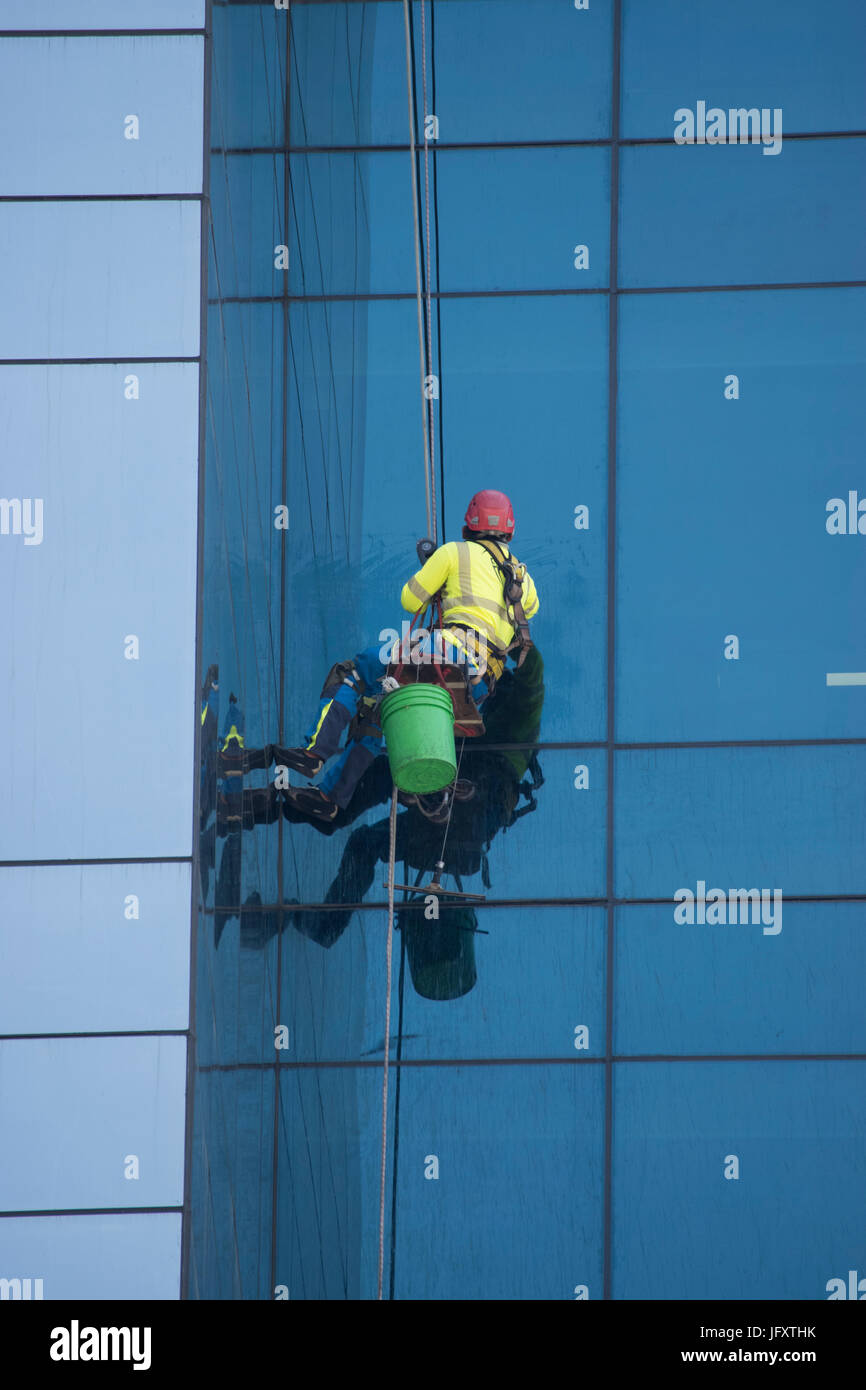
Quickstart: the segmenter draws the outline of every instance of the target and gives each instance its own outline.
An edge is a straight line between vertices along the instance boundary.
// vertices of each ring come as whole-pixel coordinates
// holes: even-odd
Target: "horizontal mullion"
[[[811,290],[866,287],[866,279],[838,281],[768,282],[748,283],[619,287],[613,289],[607,286],[579,288],[567,287],[523,289],[517,287],[505,289],[433,290],[425,291],[425,296],[433,300],[533,297],[561,297],[600,294],[615,294],[621,296],[645,294],[731,293],[745,291]],[[392,292],[256,295],[230,295],[208,298],[208,305],[267,303],[369,302],[402,300],[416,302],[418,291],[394,291]]]
[[[121,1030],[58,1032],[45,1032],[0,1034],[0,1042],[21,1040],[26,1041],[59,1039],[65,1040],[105,1038],[142,1037],[189,1037],[190,1029],[156,1029],[154,1030]]]
[[[206,37],[207,31],[203,28],[185,28],[179,29],[44,29],[17,30],[0,29],[0,38],[34,38],[38,39],[51,38],[140,37],[167,37],[190,36]]]
[[[166,1213],[182,1213],[183,1207],[179,1205],[169,1206],[68,1208],[25,1210],[0,1210],[0,1218],[43,1217],[70,1216],[108,1215],[116,1214],[123,1215],[136,1215]]]
[[[107,857],[36,859],[0,860],[0,869],[21,867],[34,868],[53,866],[61,866],[76,867],[80,866],[156,864],[185,864],[193,862],[193,855],[184,856],[151,856]]]
[[[200,202],[206,197],[202,192],[168,193],[119,193],[108,192],[104,193],[58,194],[54,193],[34,194],[0,194],[0,203],[79,202],[118,202],[185,201]]]
[[[582,896],[507,898],[487,898],[483,901],[472,901],[473,909],[481,911],[493,909],[534,907],[538,908],[587,907],[672,906],[672,897],[630,897]],[[201,909],[205,916],[242,916],[269,914],[288,915],[297,912],[339,912],[350,915],[356,912],[375,912],[386,911],[389,905],[386,899],[352,903],[319,902],[303,903],[274,903],[223,905],[217,907],[206,905]],[[866,893],[788,894],[782,889],[785,903],[817,903],[866,902]],[[401,910],[408,907],[420,911],[424,902],[413,903],[397,898],[394,905]],[[423,898],[425,891],[424,884],[420,884],[411,891]]]
[[[178,364],[201,364],[201,356],[154,356],[150,357],[124,356],[122,357],[71,357],[57,358],[53,357],[31,358],[0,358],[0,368],[7,366],[77,365]]]
[[[615,1054],[611,1057],[614,1063],[671,1062],[741,1062],[866,1061],[865,1053],[775,1053],[685,1054]],[[421,1068],[438,1067],[532,1066],[549,1065],[574,1066],[604,1066],[605,1056],[584,1057],[568,1056],[516,1057],[472,1057],[424,1059],[390,1058],[389,1067]],[[285,1059],[274,1061],[255,1061],[201,1064],[195,1068],[197,1074],[240,1071],[305,1070],[345,1068],[381,1070],[385,1055],[380,1059],[333,1059],[314,1061],[292,1061]]]
[[[449,150],[559,149],[620,146],[676,146],[680,143],[700,145],[717,143],[702,141],[678,142],[671,136],[653,137],[621,137],[615,142],[612,137],[567,138],[500,141],[442,141],[418,142],[413,148],[419,153],[425,149],[434,153]],[[318,154],[408,153],[413,147],[407,142],[363,145],[355,144],[314,145],[212,146],[209,153],[213,156],[274,156]],[[783,140],[854,139],[866,137],[866,129],[784,133]]]

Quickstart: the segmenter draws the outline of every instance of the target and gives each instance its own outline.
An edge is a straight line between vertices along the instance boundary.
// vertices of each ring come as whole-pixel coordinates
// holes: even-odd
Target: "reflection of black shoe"
[[[474,797],[476,790],[475,784],[466,779],[457,779],[453,785],[453,795],[455,800],[460,801],[466,801]]]
[[[450,801],[450,791],[446,789],[439,792],[428,794],[400,793],[398,798],[401,803],[407,806],[414,806],[429,820],[435,824],[444,824],[447,820]]]
[[[287,788],[284,792],[285,796],[297,810],[307,815],[324,820],[333,820],[338,814],[340,809],[338,805],[317,788]]]
[[[282,764],[310,779],[316,776],[324,764],[323,759],[317,754],[302,748],[274,748],[274,759],[278,764]]]

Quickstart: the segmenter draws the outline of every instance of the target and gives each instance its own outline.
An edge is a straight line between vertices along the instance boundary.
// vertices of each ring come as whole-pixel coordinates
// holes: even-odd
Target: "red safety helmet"
[[[504,493],[494,490],[484,490],[475,494],[470,502],[464,519],[465,525],[469,530],[483,533],[488,532],[496,532],[510,539],[513,535],[515,527],[512,505],[508,497]]]

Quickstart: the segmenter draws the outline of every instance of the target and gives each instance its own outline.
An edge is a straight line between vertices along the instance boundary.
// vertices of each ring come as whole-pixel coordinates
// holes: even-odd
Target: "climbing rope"
[[[421,261],[421,224],[417,183],[412,37],[409,0],[403,0],[406,47],[406,68],[414,232],[417,307],[427,528],[428,535],[438,546],[438,527],[433,449],[433,404],[425,389],[425,374],[432,377],[432,319],[430,285],[430,213],[427,123],[426,38],[425,2],[421,1],[424,127],[426,240],[425,257],[427,293],[427,356],[425,364],[425,340]],[[397,806],[397,786],[392,791],[389,825],[387,942],[386,947],[386,996],[382,1098],[380,1185],[377,1299],[383,1300],[384,1273],[386,1180],[388,1129],[388,1097],[394,908]]]
[[[435,481],[432,453],[432,401],[429,416],[426,403],[425,377],[424,316],[421,265],[421,225],[416,175],[415,104],[413,74],[413,60],[409,0],[403,0],[406,53],[406,63],[412,198],[413,202],[414,242],[416,273],[416,291],[419,349],[425,481],[428,534],[438,544]],[[429,307],[429,192],[428,190],[427,208],[428,313]],[[426,112],[425,108],[425,159],[426,155]],[[425,6],[422,0],[422,20]]]
[[[429,152],[428,125],[426,30],[426,0],[421,0],[421,45],[424,152],[425,202],[425,269],[427,328],[428,380],[433,381],[433,349],[432,326],[430,206]],[[434,398],[431,391],[427,396],[429,420],[428,428],[429,442],[433,528],[430,534],[433,541],[437,540],[436,528],[437,524],[436,506],[434,433],[435,429]]]
[[[383,1299],[387,1146],[387,1117],[390,1043],[390,1027],[394,910],[394,874],[396,851],[397,789],[395,785],[392,794],[389,823],[389,852],[388,907],[386,955],[386,998],[382,1106],[382,1124],[378,1267],[378,1301]]]

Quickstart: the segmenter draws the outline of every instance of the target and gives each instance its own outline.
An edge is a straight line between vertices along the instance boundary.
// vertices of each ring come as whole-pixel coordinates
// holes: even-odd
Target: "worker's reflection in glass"
[[[485,708],[486,734],[465,744],[452,803],[447,792],[419,798],[400,794],[402,806],[397,818],[396,856],[398,881],[419,885],[407,903],[398,902],[397,926],[405,935],[408,962],[415,990],[429,998],[450,999],[466,993],[475,983],[475,939],[478,917],[471,905],[442,897],[433,908],[423,890],[439,860],[444,860],[444,877],[464,892],[491,888],[487,855],[493,838],[536,807],[535,794],[544,781],[532,746],[538,739],[544,697],[543,660],[537,648],[530,649],[520,669],[506,670]],[[240,916],[242,946],[260,948],[279,930],[279,912],[261,906],[257,893],[249,895],[240,912],[240,830],[283,817],[295,823],[307,823],[320,834],[332,835],[390,798],[392,786],[387,757],[377,757],[359,783],[353,799],[333,823],[305,817],[273,786],[232,793],[231,784],[237,770],[279,763],[280,748],[232,751],[226,743],[240,713],[230,702],[216,769],[218,788],[212,834],[227,837],[217,878],[215,909],[218,935],[231,916]],[[335,945],[354,917],[344,905],[361,903],[373,886],[378,866],[388,864],[389,819],[387,814],[371,824],[358,826],[350,835],[322,907],[284,910],[282,921],[325,948]]]

